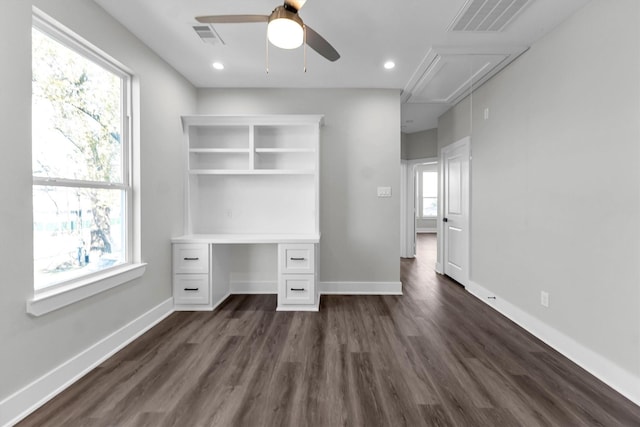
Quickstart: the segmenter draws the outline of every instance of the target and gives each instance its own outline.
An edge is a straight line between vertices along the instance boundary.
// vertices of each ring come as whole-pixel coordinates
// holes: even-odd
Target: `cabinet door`
[[[315,271],[315,260],[314,244],[281,244],[279,247],[280,269],[280,273],[291,274],[289,273],[302,274],[313,274]]]
[[[209,276],[206,274],[178,274],[174,276],[174,303],[178,305],[183,304],[209,304]]]
[[[209,272],[209,252],[207,244],[173,244],[173,274],[205,274]]]
[[[315,286],[314,275],[309,274],[299,275],[294,275],[289,274],[280,276],[279,291],[279,303],[284,305],[291,304],[315,304]]]

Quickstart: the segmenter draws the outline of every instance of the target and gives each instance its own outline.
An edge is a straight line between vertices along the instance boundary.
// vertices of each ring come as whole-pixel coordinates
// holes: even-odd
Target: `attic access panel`
[[[403,101],[409,103],[432,103],[453,105],[487,80],[527,49],[522,47],[501,48],[480,49],[476,48],[432,48],[425,58],[419,70],[408,84],[403,95]]]

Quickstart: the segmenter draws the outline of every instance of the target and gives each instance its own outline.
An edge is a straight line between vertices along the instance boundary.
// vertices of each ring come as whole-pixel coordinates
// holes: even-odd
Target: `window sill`
[[[69,305],[118,286],[140,277],[143,275],[146,269],[146,263],[140,263],[136,264],[128,264],[96,276],[79,281],[65,287],[43,292],[36,295],[26,303],[26,309],[28,313],[34,316],[40,316]]]

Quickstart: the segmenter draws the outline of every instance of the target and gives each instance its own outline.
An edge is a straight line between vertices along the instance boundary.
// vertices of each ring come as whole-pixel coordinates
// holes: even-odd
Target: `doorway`
[[[416,238],[418,233],[431,233],[433,238],[437,232],[438,216],[438,180],[439,170],[437,157],[411,160],[403,160],[401,166],[401,258],[414,258],[419,254]]]

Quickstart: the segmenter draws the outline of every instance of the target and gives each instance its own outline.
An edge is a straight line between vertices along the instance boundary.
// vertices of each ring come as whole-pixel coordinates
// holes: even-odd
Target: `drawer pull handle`
[[[185,257],[184,260],[187,261],[198,261],[199,259],[199,257]]]
[[[184,291],[197,291],[200,289],[198,288],[184,288]]]
[[[302,257],[291,257],[290,260],[295,261],[303,261],[307,259],[303,257]]]
[[[291,291],[305,291],[305,288],[290,288]]]

